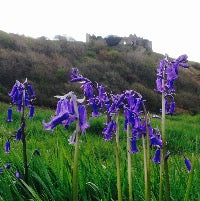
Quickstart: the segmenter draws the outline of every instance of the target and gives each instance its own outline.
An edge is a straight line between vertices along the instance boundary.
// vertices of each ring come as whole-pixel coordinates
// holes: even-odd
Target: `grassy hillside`
[[[3,174],[0,174],[0,200],[6,201],[41,200],[51,200],[53,201],[72,200],[72,168],[73,162],[74,146],[68,144],[68,140],[73,130],[75,125],[72,125],[68,131],[61,126],[57,127],[53,132],[44,131],[41,121],[44,119],[48,121],[50,117],[55,111],[45,109],[37,108],[35,119],[27,119],[26,130],[27,136],[28,158],[30,160],[32,152],[37,148],[40,152],[40,156],[37,155],[33,158],[29,168],[30,176],[30,184],[27,188],[23,183],[16,179],[13,172],[18,170],[23,180],[22,144],[21,141],[11,141],[11,151],[8,155],[4,153],[4,145],[10,135],[11,135],[19,128],[20,120],[20,114],[14,111],[13,122],[5,122],[6,112],[8,105],[1,103],[0,108],[1,113],[0,118],[0,167],[7,163],[11,163],[11,167],[8,171],[3,167]],[[94,201],[99,200],[108,201],[117,199],[116,182],[116,174],[114,144],[112,140],[107,142],[104,141],[101,133],[103,129],[104,117],[100,117],[96,119],[89,119],[91,126],[88,130],[86,135],[82,135],[82,142],[80,148],[79,173],[79,192],[80,200],[85,201]],[[175,153],[169,159],[170,180],[172,200],[183,200],[188,180],[190,175],[185,167],[183,157],[179,155],[177,151],[181,152],[191,159],[193,152],[196,163],[190,194],[190,201],[194,201],[199,200],[198,190],[200,180],[199,173],[199,162],[200,156],[199,147],[200,135],[199,133],[200,127],[199,123],[200,119],[200,115],[195,116],[183,115],[166,118],[166,132],[170,151]],[[133,189],[136,201],[140,201],[144,200],[143,157],[142,144],[140,140],[138,144],[139,153],[132,155]],[[121,116],[120,122],[121,166],[123,200],[128,200],[128,191],[126,165],[126,133],[123,132],[123,120]],[[159,177],[159,165],[152,163],[151,166],[152,173],[151,177],[152,189],[152,201],[158,200]],[[154,120],[154,125],[160,127],[160,121]],[[152,158],[156,149],[151,149],[151,156]]]
[[[160,107],[160,96],[154,92],[156,75],[155,69],[159,65],[159,61],[163,56],[159,54],[149,51],[140,46],[132,48],[131,46],[117,46],[109,47],[99,43],[93,43],[87,44],[82,42],[68,41],[63,38],[59,40],[50,41],[43,37],[35,39],[14,34],[10,34],[0,31],[0,99],[8,102],[7,94],[10,90],[16,79],[23,80],[27,77],[33,84],[37,95],[37,104],[51,107],[55,107],[55,100],[53,96],[73,90],[78,93],[81,92],[79,85],[71,84],[69,78],[69,74],[73,66],[78,67],[81,73],[90,79],[106,85],[108,89],[116,93],[121,92],[126,89],[136,89],[144,96],[151,111],[158,112]],[[180,79],[176,82],[177,94],[176,98],[179,111],[188,111],[192,113],[200,112],[200,64],[191,61],[189,70],[180,69]]]

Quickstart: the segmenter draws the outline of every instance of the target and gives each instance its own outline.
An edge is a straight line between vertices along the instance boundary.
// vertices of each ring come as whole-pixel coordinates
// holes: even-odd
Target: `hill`
[[[108,90],[112,90],[115,94],[127,89],[136,89],[144,96],[151,111],[158,112],[160,107],[160,96],[154,92],[156,75],[156,68],[163,55],[154,52],[141,46],[122,45],[108,46],[99,42],[86,43],[74,41],[69,41],[62,37],[58,37],[57,40],[49,40],[44,37],[36,39],[31,38],[14,34],[10,34],[0,31],[0,99],[7,102],[9,101],[7,94],[10,90],[16,79],[22,81],[27,77],[34,87],[37,95],[37,104],[43,106],[54,107],[56,99],[52,96],[64,94],[72,90],[81,94],[80,85],[70,83],[69,75],[72,67],[77,67],[83,75],[94,81],[101,83],[107,86]],[[200,64],[195,62],[190,62],[190,70],[180,69],[180,78],[176,83],[177,93],[176,100],[179,111],[188,111],[192,113],[200,113]]]

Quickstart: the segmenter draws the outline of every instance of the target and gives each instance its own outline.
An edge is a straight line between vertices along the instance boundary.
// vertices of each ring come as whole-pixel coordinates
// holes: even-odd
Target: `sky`
[[[70,36],[79,41],[85,41],[86,32],[98,36],[106,37],[108,35],[128,36],[135,33],[138,36],[152,41],[153,51],[164,54],[166,53],[171,57],[175,58],[182,54],[187,54],[189,60],[200,62],[200,55],[199,51],[200,45],[200,0],[0,0],[0,30],[10,33],[15,33],[36,38],[43,36],[53,39],[55,35],[65,35]]]

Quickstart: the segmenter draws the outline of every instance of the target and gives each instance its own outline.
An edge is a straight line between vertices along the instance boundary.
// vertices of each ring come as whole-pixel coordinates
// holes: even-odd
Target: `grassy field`
[[[29,160],[33,151],[37,148],[40,152],[40,156],[35,155],[32,160],[29,167],[29,187],[21,181],[15,178],[14,172],[18,170],[21,174],[23,180],[23,170],[22,145],[21,141],[11,141],[11,150],[9,154],[4,154],[4,145],[7,139],[19,128],[20,122],[20,114],[13,110],[13,122],[9,123],[4,120],[6,116],[8,105],[0,103],[0,167],[7,163],[11,163],[11,167],[8,171],[3,167],[3,174],[0,174],[0,200],[10,201],[31,200],[53,201],[72,200],[72,171],[74,146],[68,144],[68,139],[76,125],[72,125],[69,130],[65,130],[63,126],[59,126],[53,132],[43,131],[42,119],[49,121],[50,116],[54,114],[52,110],[37,108],[35,118],[27,120],[26,127],[28,154]],[[79,199],[85,201],[92,201],[99,200],[106,201],[117,200],[116,173],[114,145],[113,141],[105,142],[101,133],[103,129],[104,117],[100,117],[96,119],[89,119],[91,126],[88,130],[86,135],[81,136],[82,143],[80,147],[79,170]],[[169,159],[170,180],[171,190],[171,197],[173,201],[182,201],[184,197],[188,180],[190,176],[184,164],[184,158],[179,154],[181,152],[191,159],[192,155],[196,163],[190,193],[190,201],[196,201],[200,200],[199,189],[200,180],[199,167],[200,151],[199,153],[200,131],[200,115],[192,116],[184,115],[167,117],[166,126],[166,131],[169,150],[174,153]],[[132,155],[133,187],[134,196],[136,201],[140,201],[144,200],[144,178],[142,141],[138,141],[139,153]],[[123,117],[120,118],[121,131],[120,135],[121,151],[121,166],[122,184],[123,200],[128,200],[128,193],[126,155],[126,134],[123,130]],[[159,176],[159,165],[151,163],[151,186],[152,200],[158,200]],[[154,120],[152,125],[160,127],[160,121]],[[151,158],[153,156],[155,149],[151,150]]]

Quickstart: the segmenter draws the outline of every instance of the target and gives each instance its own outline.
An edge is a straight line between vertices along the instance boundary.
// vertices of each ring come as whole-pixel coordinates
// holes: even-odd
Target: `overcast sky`
[[[111,35],[127,36],[131,33],[152,41],[154,52],[165,53],[172,57],[176,57],[182,54],[187,54],[190,60],[196,61],[200,62],[200,12],[200,0],[112,0],[27,0],[0,0],[0,30],[11,33],[23,34],[27,36],[36,37],[44,36],[52,38],[56,35],[65,35],[70,36],[78,40],[85,41],[85,37],[86,33],[104,36]]]

